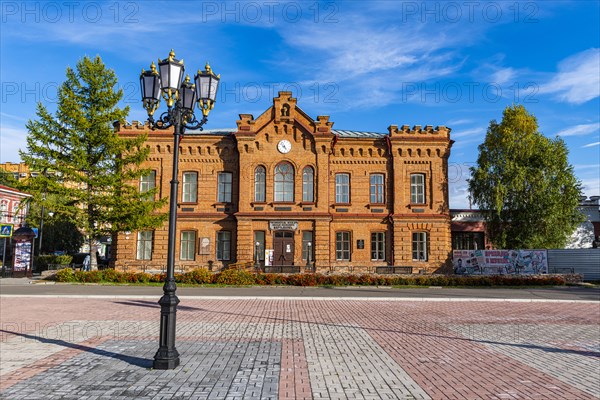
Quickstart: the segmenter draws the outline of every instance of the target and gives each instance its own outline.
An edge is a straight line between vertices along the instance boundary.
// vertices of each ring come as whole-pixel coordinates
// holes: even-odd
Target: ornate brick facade
[[[272,106],[256,119],[250,114],[241,114],[236,129],[222,131],[186,132],[180,147],[179,185],[176,260],[179,270],[212,264],[215,270],[234,262],[252,262],[258,257],[264,266],[264,250],[272,250],[272,264],[302,266],[311,261],[317,271],[343,270],[366,271],[378,266],[412,266],[414,271],[433,272],[447,264],[451,251],[450,217],[448,203],[448,159],[452,143],[449,127],[389,126],[387,134],[333,130],[328,116],[319,116],[314,121],[298,107],[290,92],[280,92]],[[167,224],[144,238],[135,232],[118,235],[116,246],[116,268],[161,270],[166,262],[167,246]],[[172,167],[172,132],[150,130],[146,124],[135,124],[115,127],[123,137],[147,132],[151,154],[146,166],[156,171],[154,179],[161,197],[168,196]],[[139,251],[145,245],[146,253]]]

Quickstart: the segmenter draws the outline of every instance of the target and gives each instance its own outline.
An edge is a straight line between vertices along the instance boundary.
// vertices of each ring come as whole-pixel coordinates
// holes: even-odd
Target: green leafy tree
[[[118,104],[123,95],[122,89],[116,90],[117,80],[114,71],[106,68],[99,56],[92,59],[86,56],[77,63],[76,69],[66,68],[66,81],[59,87],[56,113],[52,115],[42,103],[37,105],[37,119],[28,121],[27,152],[20,151],[22,160],[33,170],[43,172],[27,182],[28,192],[34,195],[34,200],[66,221],[78,227],[90,244],[91,265],[94,270],[97,264],[93,239],[118,232],[150,228],[160,226],[167,216],[156,212],[164,205],[164,201],[154,201],[155,191],[140,193],[136,185],[141,176],[150,172],[139,167],[148,157],[149,148],[144,145],[147,136],[141,135],[131,138],[120,137],[114,130],[114,123],[124,121],[130,108],[119,108]]]
[[[28,226],[42,228],[41,236],[39,233],[35,243],[35,252],[38,254],[40,235],[42,240],[41,254],[47,254],[56,251],[64,251],[69,254],[77,253],[85,241],[85,237],[75,224],[65,215],[58,214],[47,208],[42,206],[42,202],[29,201],[29,211],[26,219]],[[45,203],[54,205],[60,203],[61,199],[55,195],[47,194]],[[43,228],[41,223],[43,213]],[[27,186],[26,183],[21,186]]]
[[[0,185],[8,186],[9,187],[16,188],[17,186],[17,179],[14,178],[12,173],[6,171],[2,169],[0,169]]]
[[[497,248],[560,248],[564,246],[569,236],[583,219],[578,207],[581,185],[574,173],[573,168],[568,162],[568,150],[562,138],[549,139],[538,131],[537,119],[522,106],[514,105],[504,110],[502,122],[498,123],[494,120],[490,122],[484,143],[479,146],[479,154],[476,167],[471,167],[471,177],[468,182],[470,195],[475,203],[484,211],[489,237]]]

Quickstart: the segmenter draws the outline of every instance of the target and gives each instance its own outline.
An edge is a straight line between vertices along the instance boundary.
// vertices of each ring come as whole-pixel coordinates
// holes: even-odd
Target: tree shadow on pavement
[[[142,368],[152,368],[153,364],[153,360],[117,353],[88,346],[69,342],[62,340],[45,338],[38,336],[22,333],[0,329],[1,333],[10,334],[28,339],[40,341],[40,343],[57,345],[63,347],[90,353],[119,360],[128,363],[128,364]]]

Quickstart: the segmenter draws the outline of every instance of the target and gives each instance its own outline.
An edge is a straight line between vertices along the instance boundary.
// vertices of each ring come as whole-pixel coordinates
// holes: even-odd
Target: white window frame
[[[153,231],[139,231],[137,237],[137,249],[136,260],[152,260],[153,240]]]
[[[426,204],[425,186],[426,177],[424,173],[415,173],[410,175],[411,187],[411,204]]]
[[[218,231],[216,237],[216,259],[222,261],[229,261],[231,258],[231,231]]]
[[[413,261],[428,261],[428,233],[423,231],[417,232],[412,232],[412,255]]]
[[[185,171],[182,176],[182,202],[187,203],[197,203],[198,176],[198,172],[192,171]]]
[[[336,204],[350,204],[350,173],[337,173],[335,176],[335,200]]]
[[[218,192],[217,201],[223,203],[227,203],[231,202],[232,197],[233,175],[231,172],[218,172]]]

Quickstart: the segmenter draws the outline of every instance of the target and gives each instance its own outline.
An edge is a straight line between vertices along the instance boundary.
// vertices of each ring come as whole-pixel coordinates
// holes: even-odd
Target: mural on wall
[[[454,270],[455,274],[470,275],[474,274],[487,275],[535,274],[543,274],[548,273],[548,267],[547,250],[453,250],[453,262]]]

